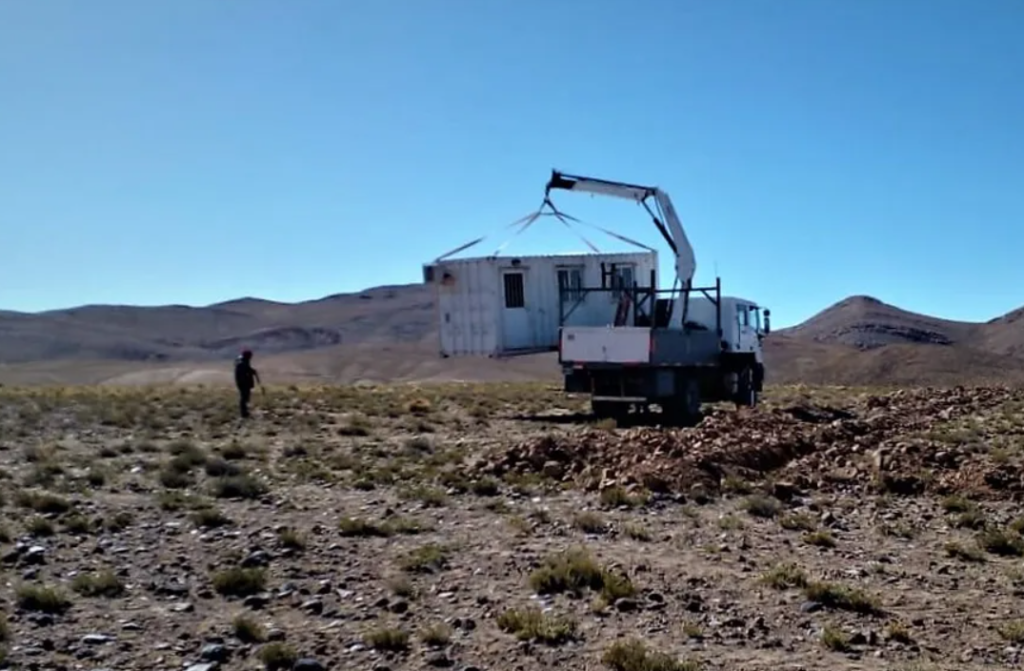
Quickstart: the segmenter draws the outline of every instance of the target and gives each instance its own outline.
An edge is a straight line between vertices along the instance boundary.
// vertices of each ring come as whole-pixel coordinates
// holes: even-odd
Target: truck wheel
[[[696,380],[691,380],[684,384],[680,394],[670,399],[666,399],[662,404],[663,413],[667,414],[672,423],[690,426],[697,424],[701,419],[701,406],[700,387]]]
[[[737,393],[735,401],[737,407],[755,407],[757,403],[757,392],[755,387],[753,370],[749,367],[745,367],[738,373],[738,384]]]
[[[623,403],[611,401],[592,401],[592,412],[596,418],[601,419],[611,418],[619,420],[627,415],[628,405]]]

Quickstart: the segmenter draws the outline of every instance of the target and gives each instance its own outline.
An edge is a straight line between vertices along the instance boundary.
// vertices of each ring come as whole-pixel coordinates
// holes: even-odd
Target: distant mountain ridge
[[[199,307],[180,305],[145,307],[118,305],[90,305],[38,313],[0,312],[0,373],[46,370],[46,380],[101,379],[104,365],[112,371],[208,365],[222,366],[243,347],[252,347],[265,360],[298,377],[341,381],[369,378],[383,380],[458,375],[514,376],[557,373],[554,362],[543,363],[544,357],[503,362],[441,361],[437,354],[437,328],[432,289],[425,284],[384,286],[295,303],[286,303],[246,297]],[[954,383],[975,378],[999,381],[1024,380],[1024,307],[982,323],[960,322],[906,311],[868,296],[849,296],[799,324],[777,331],[766,339],[766,357],[771,381],[858,384]],[[91,371],[87,378],[76,373],[86,368]]]

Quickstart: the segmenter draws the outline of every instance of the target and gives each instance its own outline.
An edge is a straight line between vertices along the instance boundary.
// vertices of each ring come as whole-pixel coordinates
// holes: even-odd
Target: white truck
[[[632,199],[644,207],[675,255],[676,289],[658,291],[653,272],[649,286],[619,286],[614,268],[603,277],[601,287],[573,288],[575,297],[596,291],[613,292],[620,296],[614,323],[607,326],[560,326],[558,350],[566,392],[589,394],[596,416],[621,418],[633,407],[642,412],[656,404],[673,420],[687,422],[699,418],[702,402],[732,401],[739,406],[756,406],[765,376],[761,341],[770,331],[770,311],[747,299],[721,296],[720,278],[713,287],[694,287],[692,282],[696,266],[694,253],[668,194],[656,188],[553,172],[546,189],[545,202],[555,209],[549,198],[552,190],[564,190]]]

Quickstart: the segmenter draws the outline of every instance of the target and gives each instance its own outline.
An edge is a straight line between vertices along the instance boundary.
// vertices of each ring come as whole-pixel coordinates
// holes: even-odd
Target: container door
[[[504,301],[502,313],[503,349],[507,350],[524,349],[532,346],[531,328],[529,310],[526,302],[525,279],[527,273],[523,270],[508,270],[502,272]]]

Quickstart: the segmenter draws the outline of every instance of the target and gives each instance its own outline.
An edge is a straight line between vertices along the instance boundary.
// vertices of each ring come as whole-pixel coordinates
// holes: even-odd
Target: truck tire
[[[696,380],[690,380],[683,384],[679,394],[662,402],[663,413],[668,414],[668,419],[671,423],[689,426],[699,423],[701,416],[701,409],[702,405],[700,393],[700,386]]]
[[[758,398],[754,377],[754,372],[751,367],[747,366],[740,370],[738,377],[737,392],[735,402],[737,407],[756,407]]]
[[[629,408],[628,404],[614,401],[591,401],[593,415],[599,419],[605,419],[610,418],[620,420],[626,416]]]

